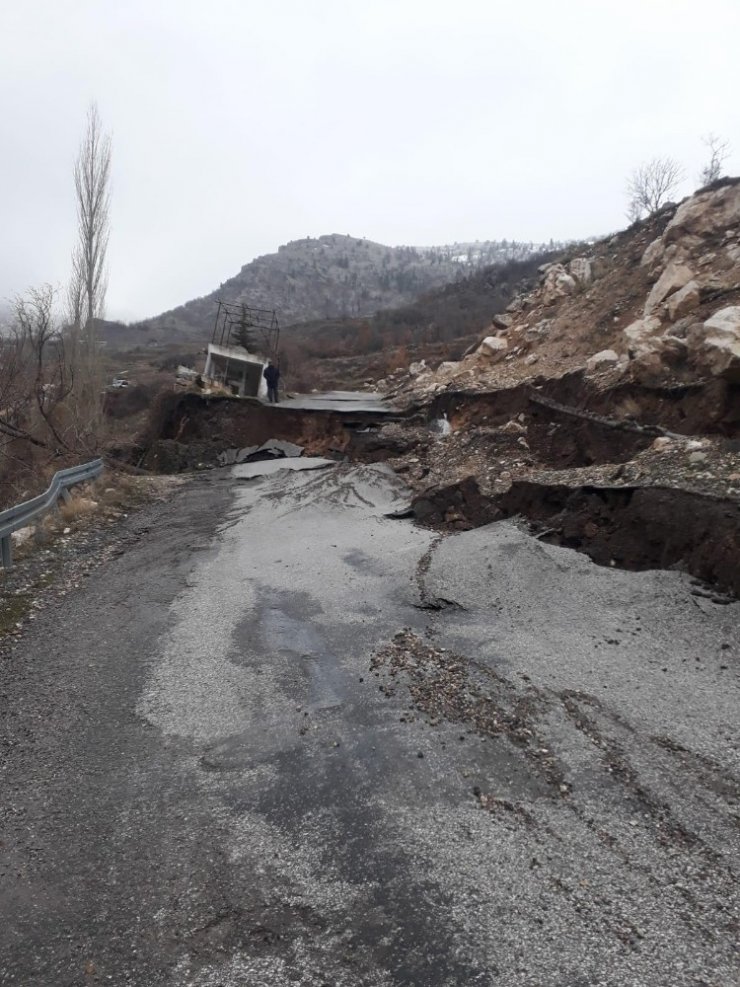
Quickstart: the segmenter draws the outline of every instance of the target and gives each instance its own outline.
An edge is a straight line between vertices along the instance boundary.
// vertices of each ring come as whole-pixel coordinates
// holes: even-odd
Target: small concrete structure
[[[205,367],[203,375],[207,380],[215,381],[233,389],[240,396],[266,397],[267,388],[263,373],[267,361],[259,355],[248,352],[243,347],[210,343],[208,347]]]

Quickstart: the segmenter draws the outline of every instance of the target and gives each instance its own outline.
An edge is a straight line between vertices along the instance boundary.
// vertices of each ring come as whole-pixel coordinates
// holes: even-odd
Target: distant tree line
[[[496,313],[504,310],[516,293],[534,285],[538,279],[538,266],[561,255],[559,251],[544,251],[522,259],[487,267],[438,290],[426,293],[411,304],[380,311],[370,318],[322,320],[288,328],[283,334],[280,348],[287,353],[294,373],[311,376],[311,368],[315,361],[387,354],[387,362],[400,365],[408,354],[419,356],[433,349],[445,359],[461,349],[461,342],[483,331]]]

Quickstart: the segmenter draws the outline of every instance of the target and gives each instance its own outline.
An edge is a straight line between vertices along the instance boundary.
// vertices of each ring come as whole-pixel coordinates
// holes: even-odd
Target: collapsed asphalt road
[[[390,515],[402,505],[406,492],[383,467],[332,466],[260,476],[252,465],[207,475],[135,521],[142,538],[40,618],[1,669],[2,783],[0,982],[5,985],[137,984],[199,987],[449,985],[724,987],[738,983],[738,679],[740,604],[721,605],[678,572],[632,573],[597,567],[580,554],[539,543],[509,521],[444,538]]]

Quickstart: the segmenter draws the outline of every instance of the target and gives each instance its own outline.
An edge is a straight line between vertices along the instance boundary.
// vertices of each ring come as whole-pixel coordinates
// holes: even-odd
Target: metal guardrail
[[[66,500],[70,498],[68,491],[72,486],[95,478],[101,474],[104,468],[102,459],[97,459],[89,463],[59,471],[55,474],[48,489],[43,493],[19,505],[0,512],[0,559],[5,570],[12,568],[12,552],[11,533],[26,526],[34,519],[56,504],[60,496]]]

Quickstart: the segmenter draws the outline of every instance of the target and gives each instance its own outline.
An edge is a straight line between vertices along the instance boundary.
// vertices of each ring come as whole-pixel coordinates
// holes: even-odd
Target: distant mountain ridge
[[[426,247],[392,247],[348,235],[331,234],[293,241],[280,247],[276,253],[260,256],[244,266],[238,274],[222,283],[218,289],[153,318],[126,327],[126,332],[105,334],[111,343],[121,342],[142,344],[171,341],[181,338],[206,339],[212,327],[218,301],[243,302],[251,306],[276,310],[281,324],[285,326],[314,320],[372,315],[377,311],[409,303],[422,294],[460,279],[484,267],[528,256],[560,245],[525,243],[511,240],[485,241]]]

